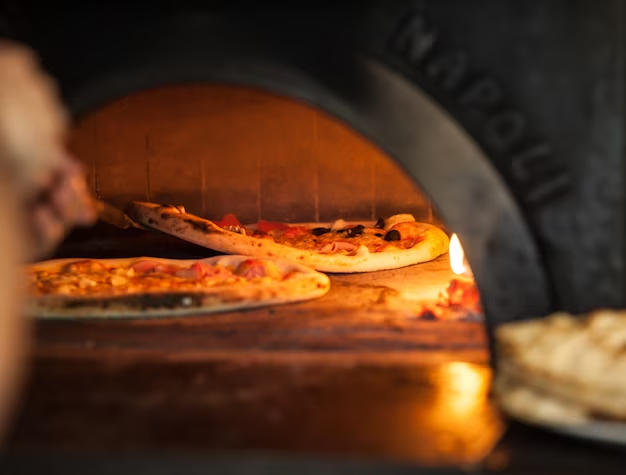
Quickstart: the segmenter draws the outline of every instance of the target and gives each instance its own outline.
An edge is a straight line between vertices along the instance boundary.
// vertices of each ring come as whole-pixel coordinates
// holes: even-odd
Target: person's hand
[[[72,226],[91,224],[95,219],[94,205],[88,193],[82,169],[65,151],[65,137],[67,126],[67,117],[58,97],[54,81],[41,70],[34,54],[26,47],[11,42],[0,42],[0,170],[10,178],[14,191],[24,208],[24,215],[32,235],[33,257],[41,257],[50,251],[64,236]]]
[[[27,224],[32,240],[33,253],[34,257],[40,257],[48,255],[63,238],[71,226],[92,224],[96,216],[94,204],[87,188],[82,167],[72,158],[68,156],[59,162],[59,167],[55,172],[49,185],[40,191],[39,195],[29,203],[30,207],[26,212]]]

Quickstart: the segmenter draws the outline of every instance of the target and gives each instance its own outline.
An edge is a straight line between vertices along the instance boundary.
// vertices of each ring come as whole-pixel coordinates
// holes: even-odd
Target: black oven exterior
[[[624,305],[624,141],[623,78],[625,13],[622,1],[567,1],[461,0],[421,1],[322,2],[286,5],[275,2],[179,2],[161,10],[94,2],[86,6],[32,1],[6,11],[4,24],[7,34],[31,43],[57,81],[72,113],[79,117],[114,99],[136,91],[172,83],[211,82],[249,85],[286,95],[327,110],[372,140],[402,165],[432,199],[451,228],[460,234],[480,287],[488,320],[494,323],[546,313],[554,309],[582,312],[596,307],[619,307]]]

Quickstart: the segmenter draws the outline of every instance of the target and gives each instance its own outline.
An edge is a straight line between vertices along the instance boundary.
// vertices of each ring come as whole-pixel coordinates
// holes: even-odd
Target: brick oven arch
[[[340,37],[336,49],[329,50],[302,32],[281,29],[280,19],[265,18],[254,25],[250,20],[228,23],[225,16],[193,13],[166,18],[129,19],[107,30],[102,19],[80,12],[84,17],[70,23],[54,48],[50,41],[40,49],[45,63],[58,79],[68,106],[75,117],[79,118],[114,100],[132,93],[170,84],[200,83],[227,84],[254,87],[310,104],[336,117],[375,144],[398,163],[435,204],[437,209],[450,228],[460,235],[476,277],[488,321],[495,324],[514,319],[547,313],[551,307],[551,289],[535,239],[510,189],[489,158],[457,120],[410,78],[371,54],[366,56],[357,52],[356,41]],[[73,42],[80,32],[80,43]]]

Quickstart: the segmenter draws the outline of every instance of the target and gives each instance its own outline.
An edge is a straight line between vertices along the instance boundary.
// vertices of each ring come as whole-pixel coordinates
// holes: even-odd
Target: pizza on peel
[[[182,206],[163,205],[145,202],[134,202],[127,210],[130,217],[138,223],[204,247],[225,253],[284,259],[302,264],[322,272],[339,273],[349,273],[366,272],[398,268],[433,260],[447,251],[449,242],[447,235],[441,229],[429,224],[416,222],[413,216],[408,214],[396,215],[386,219],[380,219],[375,223],[349,223],[339,220],[331,224],[310,223],[292,224],[262,221],[252,225],[242,225],[234,215],[228,215],[221,221],[211,221],[186,212]]]

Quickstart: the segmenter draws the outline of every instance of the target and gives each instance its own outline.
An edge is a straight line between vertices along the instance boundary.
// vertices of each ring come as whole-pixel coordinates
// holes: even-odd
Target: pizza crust
[[[589,422],[591,418],[589,412],[581,405],[560,399],[517,380],[508,373],[498,377],[494,383],[493,391],[497,398],[503,411],[514,418],[533,423],[542,424],[572,425]]]
[[[626,312],[603,310],[584,318],[580,318],[561,313],[544,319],[509,323],[499,328],[496,333],[499,362],[495,387],[501,401],[510,400],[512,388],[524,387],[544,397],[559,401],[562,406],[577,409],[578,413],[590,417],[603,417],[622,420],[626,419]],[[529,403],[528,411],[538,411],[537,407]]]
[[[399,268],[433,260],[447,251],[449,242],[447,235],[437,227],[423,223],[418,223],[425,235],[425,239],[412,248],[370,253],[363,245],[355,255],[324,254],[313,251],[299,249],[271,241],[267,239],[257,238],[221,228],[209,220],[187,213],[182,213],[180,209],[174,206],[140,202],[134,202],[127,212],[133,220],[158,230],[201,246],[230,254],[240,254],[258,257],[268,257],[284,259],[302,264],[323,272],[336,273],[358,273]],[[323,225],[318,223],[310,226],[317,227]]]
[[[214,313],[296,302],[320,297],[326,294],[330,288],[330,281],[327,276],[304,266],[288,262],[272,260],[283,274],[294,272],[287,280],[278,282],[240,285],[214,286],[201,290],[156,290],[152,292],[136,293],[112,297],[86,296],[44,295],[31,297],[27,313],[33,317],[47,319],[82,318],[128,318],[139,317],[143,318]],[[211,265],[236,266],[250,257],[246,256],[219,256],[200,260],[181,260],[150,258],[103,259],[98,261],[111,265],[126,265],[143,259],[181,266],[200,262]],[[67,264],[83,259],[61,259],[35,264],[29,267],[29,271],[58,270]]]

